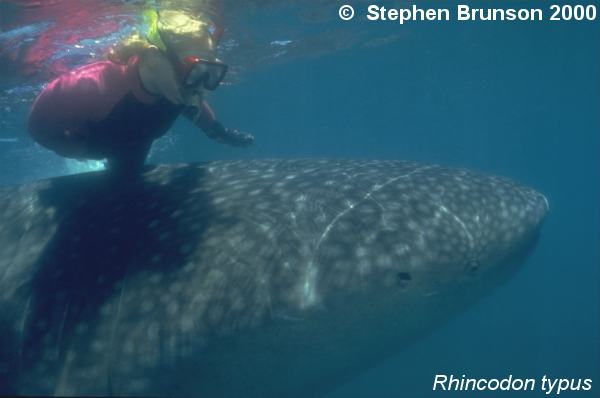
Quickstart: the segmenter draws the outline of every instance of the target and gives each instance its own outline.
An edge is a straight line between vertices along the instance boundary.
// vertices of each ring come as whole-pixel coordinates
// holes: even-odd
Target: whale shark
[[[134,178],[118,178],[105,171],[52,178],[19,186],[0,188],[0,394],[234,397],[289,397],[321,395],[372,367],[462,311],[513,275],[533,251],[549,207],[544,195],[508,179],[467,170],[403,161],[307,159],[245,160],[154,166]]]

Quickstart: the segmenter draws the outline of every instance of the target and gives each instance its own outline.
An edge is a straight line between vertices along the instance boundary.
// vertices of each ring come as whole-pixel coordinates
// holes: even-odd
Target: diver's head
[[[173,60],[183,85],[189,88],[213,90],[217,88],[227,72],[227,66],[216,57],[216,45],[209,30],[209,24],[201,19],[181,11],[165,10],[158,13],[157,34],[164,45],[164,49]]]

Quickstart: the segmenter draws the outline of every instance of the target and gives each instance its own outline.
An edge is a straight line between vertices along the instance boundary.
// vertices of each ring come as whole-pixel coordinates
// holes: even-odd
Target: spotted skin
[[[532,250],[549,207],[543,195],[506,179],[463,170],[398,161],[290,160],[254,160],[155,167],[137,179],[116,179],[101,172],[57,178],[0,191],[0,393],[76,395],[245,396],[308,396],[324,392],[367,369],[464,308],[511,275]]]

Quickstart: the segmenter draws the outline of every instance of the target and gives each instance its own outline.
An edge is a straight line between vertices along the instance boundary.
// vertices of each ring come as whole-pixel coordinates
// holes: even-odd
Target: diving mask
[[[197,86],[201,85],[206,89],[212,91],[216,89],[224,78],[228,69],[228,65],[218,60],[212,61],[200,58],[196,56],[187,56],[182,63],[182,71],[183,81],[186,86]]]

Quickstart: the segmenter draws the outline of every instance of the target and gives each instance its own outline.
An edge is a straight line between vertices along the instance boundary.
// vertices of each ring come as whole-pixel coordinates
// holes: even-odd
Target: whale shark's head
[[[390,179],[372,188],[364,199],[332,226],[327,238],[320,249],[319,262],[328,265],[320,280],[320,291],[337,287],[342,294],[330,296],[332,305],[349,300],[348,290],[356,292],[361,303],[368,302],[370,310],[380,314],[395,306],[404,311],[407,306],[430,305],[444,311],[450,307],[464,307],[465,302],[480,296],[502,282],[522,265],[536,243],[541,226],[549,209],[548,202],[542,194],[506,179],[464,171],[451,170],[435,167],[425,167]]]
[[[467,202],[461,204],[461,215],[453,217],[456,222],[462,221],[464,225],[463,232],[467,237],[467,242],[472,242],[464,253],[466,265],[462,271],[464,278],[487,288],[490,284],[496,284],[512,274],[528,257],[537,242],[541,227],[549,210],[549,205],[545,196],[534,190],[502,178],[489,177],[474,185],[470,195],[462,195]]]

